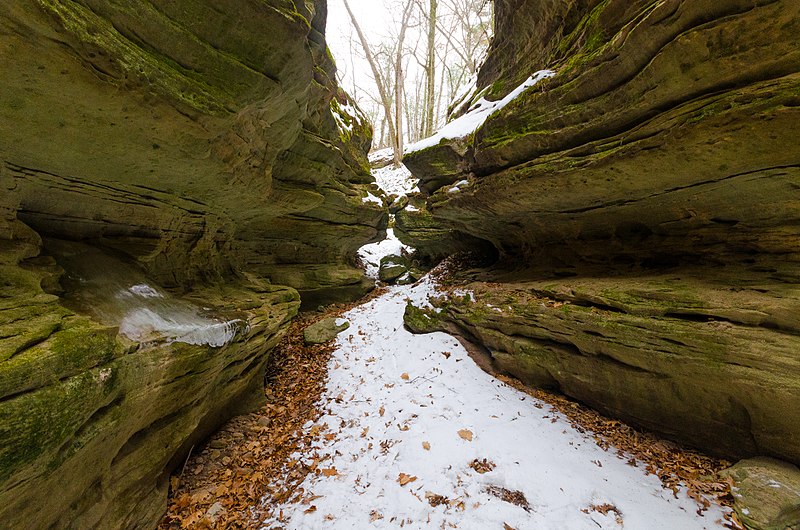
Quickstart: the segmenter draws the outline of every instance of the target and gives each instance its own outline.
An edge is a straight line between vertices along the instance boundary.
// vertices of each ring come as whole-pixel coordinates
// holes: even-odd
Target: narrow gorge
[[[327,0],[228,0],[6,0],[0,8],[0,484],[0,526],[7,528],[162,528],[173,483],[221,426],[264,405],[267,364],[287,342],[290,326],[374,291],[378,266],[361,250],[394,234],[408,248],[381,280],[413,283],[351,310],[356,330],[340,336],[330,361],[329,392],[327,422],[371,451],[381,423],[402,433],[445,423],[407,415],[416,398],[403,387],[463,361],[441,396],[459,395],[458,381],[477,381],[467,350],[490,374],[562,396],[684,447],[738,463],[718,478],[732,487],[735,520],[752,529],[800,529],[800,268],[800,2],[793,0],[494,0],[494,36],[473,88],[452,110],[450,123],[432,137],[407,147],[404,160],[419,188],[395,201],[376,183],[369,159],[374,125],[338,83],[336,65],[326,42]],[[492,419],[518,420],[509,437],[568,428],[519,404],[484,381],[481,391],[457,403],[477,412],[486,396],[485,429],[459,430],[457,442],[491,448]],[[363,503],[392,496],[382,492],[354,500],[346,515],[282,503],[274,519],[253,522],[252,528],[326,528],[347,528],[405,526]],[[421,490],[415,498],[440,516],[407,527],[454,524],[480,507]],[[547,528],[622,527],[623,511],[598,502]],[[660,485],[648,484],[653,509],[673,510],[660,524],[689,525],[693,501],[658,498]],[[538,509],[524,501],[495,521],[499,528],[523,530]],[[538,454],[517,456],[516,447],[496,463],[532,472]],[[628,498],[626,528],[646,528],[649,514]],[[448,290],[436,292],[425,272],[445,261]],[[344,392],[355,403],[386,399],[379,415],[342,405]],[[414,351],[432,341],[444,350],[415,360]],[[559,448],[537,446],[558,473]],[[432,449],[425,436],[412,440],[422,457]],[[625,464],[602,461],[620,477],[629,477]],[[327,459],[336,460],[338,437],[331,432]],[[453,408],[422,404],[452,421]],[[345,482],[343,462],[325,477]],[[395,504],[413,512],[418,501],[404,497]],[[399,488],[418,479],[399,472]],[[605,457],[593,448],[591,470]],[[218,527],[204,519],[183,527]],[[568,444],[587,445],[577,433]]]

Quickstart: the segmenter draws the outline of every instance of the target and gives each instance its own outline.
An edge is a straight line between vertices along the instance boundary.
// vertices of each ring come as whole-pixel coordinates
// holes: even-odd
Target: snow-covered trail
[[[629,530],[722,528],[722,512],[716,507],[698,516],[696,504],[687,497],[675,498],[655,477],[629,465],[614,453],[601,450],[588,435],[581,434],[549,407],[491,377],[476,366],[456,339],[446,334],[413,335],[403,328],[402,317],[407,297],[422,302],[433,290],[428,280],[414,286],[394,287],[381,296],[344,314],[352,326],[338,337],[322,407],[327,413],[312,427],[327,432],[312,450],[321,457],[319,475],[311,474],[305,479],[306,504],[282,506],[284,521],[265,521],[266,528],[307,529],[337,529],[440,528],[518,530],[624,528]],[[501,499],[503,490],[523,493],[528,509]],[[488,461],[478,471],[469,465],[477,459]]]

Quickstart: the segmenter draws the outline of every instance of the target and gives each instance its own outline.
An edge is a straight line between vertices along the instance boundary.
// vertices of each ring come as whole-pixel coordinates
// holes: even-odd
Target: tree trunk
[[[436,27],[438,0],[429,0],[428,26],[427,43],[427,61],[425,70],[427,81],[425,105],[425,111],[426,111],[422,136],[427,137],[432,135],[434,126],[436,64],[435,47]]]
[[[394,163],[397,168],[402,164],[403,152],[403,109],[404,83],[403,66],[402,61],[404,53],[403,47],[406,33],[412,11],[412,0],[408,0],[404,8],[401,26],[396,49],[395,62],[395,121],[396,133],[395,140]]]
[[[361,29],[347,1],[343,0],[346,9],[363,48],[367,61],[371,68],[384,110],[388,123],[390,143],[395,147],[397,135],[394,125],[391,118],[392,114],[391,102],[386,87],[376,63],[375,57],[372,52],[368,42]],[[397,159],[397,153],[395,153],[395,159]]]

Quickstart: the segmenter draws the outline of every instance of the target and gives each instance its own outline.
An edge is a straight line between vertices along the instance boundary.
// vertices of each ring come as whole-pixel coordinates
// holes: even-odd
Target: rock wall
[[[493,270],[471,276],[475,297],[455,301],[440,317],[443,322],[489,348],[497,367],[533,385],[552,387],[609,413],[727,457],[766,454],[800,463],[800,359],[797,336],[800,325],[800,247],[797,236],[800,217],[800,52],[795,40],[800,26],[800,4],[793,1],[595,1],[555,2],[497,1],[497,34],[479,79],[483,95],[493,100],[504,96],[537,70],[550,69],[556,72],[493,115],[474,133],[406,156],[405,162],[429,194],[427,225],[435,224],[441,233],[461,233],[492,243],[503,258]],[[468,180],[457,192],[447,189],[458,180]],[[415,244],[413,233],[400,229],[408,244]]]
[[[372,287],[354,266],[356,248],[380,238],[389,220],[384,207],[363,200],[374,187],[366,158],[372,130],[334,81],[335,68],[324,41],[325,2],[275,0],[164,2],[85,0],[9,0],[0,7],[0,293],[0,521],[12,528],[153,528],[165,509],[169,473],[204,436],[235,414],[254,408],[263,397],[264,368],[268,355],[303,301],[312,305],[358,296]],[[218,343],[154,333],[138,340],[120,332],[119,314],[99,310],[120,303],[141,280],[145,295],[163,297],[211,322],[232,314],[231,336]],[[185,331],[168,313],[150,314],[144,306],[136,316]],[[90,283],[112,286],[85,297]],[[124,285],[109,281],[124,269]]]
[[[116,249],[138,261],[163,285],[186,286],[246,269],[279,283],[287,277],[298,290],[342,287],[361,282],[355,273],[334,279],[332,274],[352,261],[356,247],[377,238],[387,222],[387,214],[376,204],[362,201],[371,182],[365,151],[372,133],[362,119],[342,111],[349,98],[333,82],[334,66],[324,44],[325,2],[224,2],[220,4],[169,2],[156,6],[132,0],[122,2],[41,0],[34,2],[5,2],[0,20],[3,38],[0,134],[4,189],[11,190],[12,206],[19,218],[43,236],[69,237]],[[293,277],[277,272],[281,264],[316,270],[319,274]]]

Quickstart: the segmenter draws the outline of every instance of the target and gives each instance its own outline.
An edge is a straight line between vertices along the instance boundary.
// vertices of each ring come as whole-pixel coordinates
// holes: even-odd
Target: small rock
[[[218,439],[213,439],[208,443],[208,447],[212,448],[213,449],[222,449],[226,447],[226,443],[222,440],[217,438]]]
[[[800,469],[792,464],[766,457],[758,457],[741,461],[721,473],[733,480],[732,492],[734,497],[736,513],[746,527],[759,530],[800,530]]]
[[[416,279],[414,277],[410,272],[406,272],[395,281],[395,285],[407,285],[415,283]]]
[[[349,327],[349,322],[345,321],[337,325],[337,318],[331,317],[322,320],[308,327],[304,331],[304,340],[306,344],[320,344],[325,343],[333,339],[341,332],[345,330]]]
[[[226,510],[220,502],[216,502],[210,506],[206,513],[206,517],[212,521],[212,523],[216,522],[220,515],[224,513]]]
[[[390,213],[391,214],[395,214],[406,207],[409,202],[408,196],[403,195],[401,196],[390,196],[390,204],[388,208]]]
[[[380,262],[379,275],[379,279],[384,282],[392,282],[407,273],[410,265],[407,259],[401,255],[391,254],[382,258]]]

